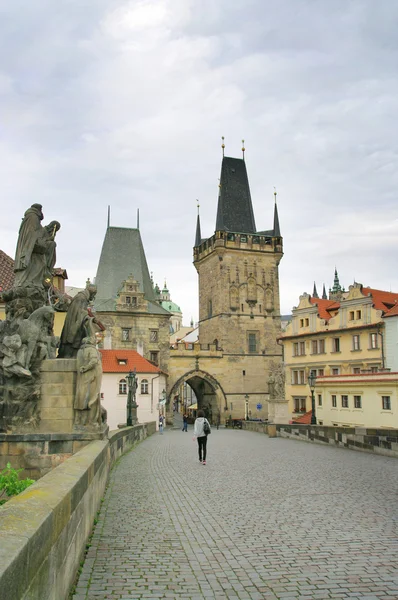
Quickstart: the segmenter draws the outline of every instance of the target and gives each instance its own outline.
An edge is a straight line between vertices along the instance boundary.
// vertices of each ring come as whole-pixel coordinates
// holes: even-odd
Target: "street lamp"
[[[136,410],[137,409],[136,398],[137,381],[136,372],[136,368],[134,368],[134,371],[130,371],[126,377],[127,382],[128,386],[127,407],[127,426],[131,426],[136,423],[137,419]],[[134,411],[134,417],[133,414],[133,409]]]
[[[316,382],[316,375],[314,371],[311,371],[309,375],[308,376],[308,383],[310,388],[311,394],[312,409],[311,420],[311,425],[316,425],[315,402],[315,398],[314,393]]]
[[[245,396],[245,420],[248,421],[249,419],[249,413],[248,409],[249,405],[249,396],[247,393]]]

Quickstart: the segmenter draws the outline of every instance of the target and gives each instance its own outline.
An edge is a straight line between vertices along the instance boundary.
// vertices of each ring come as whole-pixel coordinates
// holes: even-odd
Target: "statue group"
[[[54,295],[59,298],[59,294],[52,289],[52,280],[56,257],[56,234],[61,228],[59,221],[51,221],[48,225],[42,226],[43,214],[41,204],[33,204],[25,213],[19,230],[14,267],[15,278],[13,287],[1,293],[5,305],[6,320],[0,322],[0,431],[13,431],[21,427],[35,430],[40,420],[39,402],[40,394],[40,366],[44,359],[55,359],[57,352],[59,358],[74,358],[77,362],[77,385],[75,399],[75,427],[101,427],[100,391],[102,374],[101,356],[96,347],[96,330],[102,327],[90,310],[90,304],[95,296],[96,288],[90,283],[72,299],[63,298],[63,303],[53,303]],[[61,305],[68,308],[61,338],[55,337],[53,329],[55,312]]]

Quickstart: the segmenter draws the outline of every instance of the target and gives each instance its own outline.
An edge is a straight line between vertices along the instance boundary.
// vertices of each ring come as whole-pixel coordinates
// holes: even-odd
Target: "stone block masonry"
[[[0,600],[66,600],[73,582],[106,487],[111,467],[120,456],[141,440],[155,432],[155,422],[124,429],[113,433],[108,440],[93,441],[44,477],[0,508]],[[50,439],[45,442],[39,440],[42,436],[37,435],[36,444],[48,443],[48,451],[69,450],[77,440]]]

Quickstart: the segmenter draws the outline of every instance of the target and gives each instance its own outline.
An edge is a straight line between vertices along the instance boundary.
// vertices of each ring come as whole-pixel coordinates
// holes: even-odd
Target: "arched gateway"
[[[168,396],[169,402],[177,396],[182,385],[188,383],[193,390],[197,399],[197,408],[204,410],[207,417],[210,421],[216,423],[218,419],[222,420],[222,416],[228,409],[226,396],[219,382],[210,374],[200,369],[193,369],[180,377],[173,383]],[[182,405],[182,409],[187,408]],[[180,402],[183,404],[183,398]]]

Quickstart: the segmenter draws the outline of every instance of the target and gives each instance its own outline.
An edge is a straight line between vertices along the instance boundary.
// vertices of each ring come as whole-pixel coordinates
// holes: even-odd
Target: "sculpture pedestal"
[[[90,442],[94,440],[107,438],[108,426],[104,424],[94,424],[79,428],[75,426],[75,417],[74,402],[76,390],[76,359],[50,359],[42,362],[40,371],[41,389],[40,398],[37,404],[39,419],[37,426],[33,429],[31,424],[21,424],[6,433],[0,433],[0,471],[10,461],[12,468],[20,468],[24,469],[23,476],[37,479],[60,464]]]
[[[288,400],[282,399],[274,399],[272,400],[268,400],[268,424],[289,424]]]

